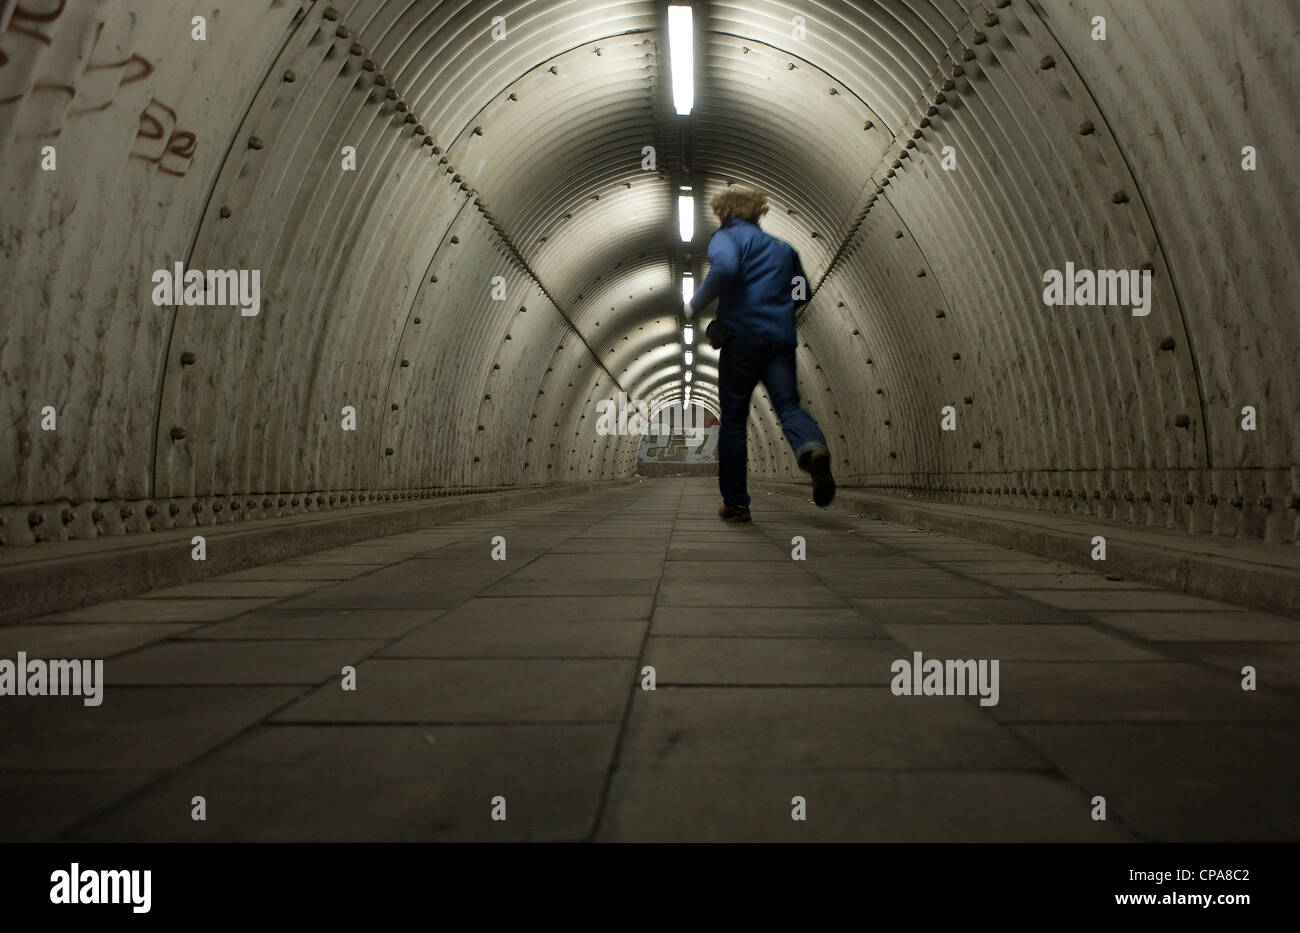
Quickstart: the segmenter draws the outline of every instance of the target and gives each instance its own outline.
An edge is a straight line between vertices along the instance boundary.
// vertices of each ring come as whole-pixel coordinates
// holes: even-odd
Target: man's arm
[[[739,252],[732,238],[720,229],[711,239],[708,249],[710,264],[710,270],[702,283],[689,301],[692,311],[697,313],[713,301],[725,286],[740,275],[740,261]]]

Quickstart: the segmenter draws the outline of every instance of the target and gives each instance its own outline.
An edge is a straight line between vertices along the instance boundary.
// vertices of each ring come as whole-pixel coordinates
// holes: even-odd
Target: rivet
[[[385,98],[391,100],[396,100],[399,96],[399,95],[396,89],[391,87],[386,91]],[[378,78],[377,81],[378,84]]]
[[[385,456],[392,456],[394,453],[394,449],[391,447],[385,447]]]
[[[549,73],[553,75],[558,75],[558,70],[556,66],[551,66],[548,70]]]
[[[399,407],[397,403],[392,403],[391,406],[391,410],[394,411],[398,411]]]
[[[1140,501],[1147,503],[1151,502],[1152,497],[1151,492],[1147,490],[1143,491],[1139,497]]]
[[[508,95],[508,101],[517,101],[518,99],[517,93],[512,93]]]
[[[1176,416],[1174,423],[1176,427],[1185,428],[1190,425],[1190,419],[1188,415],[1184,414],[1180,414]]]
[[[1164,351],[1171,351],[1175,349],[1175,341],[1173,337],[1164,337],[1159,344],[1159,348]]]
[[[286,83],[293,83],[296,78],[295,73],[291,70],[286,70],[282,76],[282,80]]]
[[[1040,60],[1039,67],[1043,70],[1049,70],[1055,66],[1055,60],[1050,56],[1045,56]]]
[[[788,63],[787,68],[789,70],[795,70],[796,67],[794,63]]]
[[[1083,121],[1078,128],[1078,133],[1085,136],[1090,135],[1094,132],[1094,125],[1089,121]]]
[[[986,34],[977,30],[973,36],[973,43],[977,45],[983,44],[988,41]]]
[[[1272,502],[1271,497],[1265,495],[1261,495],[1256,499],[1256,504],[1261,507],[1267,509],[1271,508]]]
[[[199,514],[203,509],[202,503],[198,501],[194,501],[191,505],[191,511],[195,514]]]
[[[830,95],[837,95],[838,93],[837,89],[833,87],[831,87],[828,91]]]
[[[967,48],[962,51],[961,57],[963,61],[970,61],[976,58],[974,51],[971,49]]]
[[[899,239],[903,238],[904,235],[902,231],[896,231],[895,234],[895,238]]]
[[[406,112],[409,106],[403,101],[399,101],[395,106],[395,110],[398,112]],[[409,122],[413,122],[413,120]]]
[[[949,73],[952,78],[956,78],[965,74],[964,68],[959,64],[954,64]]]
[[[225,508],[221,502],[215,502],[213,505],[213,513],[220,513]]]
[[[935,106],[939,106],[947,102],[947,98],[943,92],[938,92],[935,96],[932,101]]]
[[[954,81],[950,79],[944,79],[940,84],[941,91],[951,91],[955,90],[956,86]]]
[[[1111,201],[1116,204],[1121,204],[1128,203],[1129,199],[1127,193],[1122,190],[1118,190],[1111,194]]]
[[[982,448],[981,442],[977,440],[972,443],[972,448],[977,450]]]
[[[183,427],[173,426],[169,432],[170,439],[177,440],[184,439],[187,433]]]
[[[431,147],[434,145],[434,141],[433,137],[426,135],[423,141],[423,145]]]
[[[69,508],[64,508],[61,513],[61,518],[64,524],[69,524],[75,519],[75,513],[73,509]]]
[[[908,139],[905,144],[905,148],[909,150],[916,148],[916,142],[912,139]]]
[[[351,31],[345,26],[341,25],[336,28],[336,36],[340,38],[349,38],[351,35]]]
[[[259,150],[263,148],[263,142],[256,136],[251,136],[248,142],[248,148],[255,150]]]
[[[414,135],[422,136],[427,134],[427,130],[423,126],[422,124],[417,124],[414,131]]]
[[[186,366],[194,364],[196,361],[196,355],[192,352],[186,351],[181,354],[180,360],[181,364]]]
[[[1136,499],[1134,493],[1130,490],[1126,490],[1123,495],[1124,500],[1127,502],[1132,502]]]
[[[901,160],[894,160],[891,165],[891,169],[896,169],[901,168]]]
[[[926,273],[925,270],[919,270],[916,275],[916,277],[921,278],[926,277]]]
[[[410,364],[409,359],[403,359],[400,363],[401,368],[408,368]]]
[[[946,317],[946,313],[942,309],[938,309],[935,313],[936,318],[941,319]]]
[[[1204,498],[1204,500],[1207,505],[1214,506],[1218,504],[1218,496],[1214,493],[1209,493]]]
[[[964,404],[970,405],[973,404],[973,396],[964,396]]]
[[[1159,499],[1161,503],[1168,504],[1172,502],[1172,494],[1167,491],[1163,491],[1160,495]]]
[[[175,517],[179,515],[181,511],[180,507],[174,502],[169,504],[168,509],[170,516]]]
[[[864,123],[864,128],[863,126],[864,131],[871,130],[874,126],[874,122],[869,120]]]
[[[886,177],[891,178],[895,176],[895,170],[892,168],[886,172]]]
[[[960,353],[955,351],[952,355],[952,359],[955,361],[961,359]]]
[[[472,132],[474,136],[483,136],[483,130],[481,126],[475,126]]]
[[[999,19],[996,14],[991,13],[984,19],[984,25],[987,27],[992,27],[998,25]]]
[[[421,318],[417,316],[413,320],[414,325],[418,325],[422,322]]]
[[[334,7],[330,6],[324,9],[322,15],[325,20],[332,21],[336,21],[339,16],[339,12]]]
[[[146,505],[145,513],[148,518],[153,518],[157,513],[157,508],[152,504]]]
[[[1234,508],[1242,508],[1244,505],[1244,497],[1238,494],[1230,498],[1230,505]]]
[[[379,87],[387,87],[387,79],[381,74],[376,76],[375,81],[375,85]]]
[[[926,111],[926,115],[932,117],[937,116],[939,112],[937,108],[933,106],[929,106]]]
[[[231,217],[231,209],[227,206],[222,206],[219,211],[219,216],[224,219]]]
[[[460,241],[458,236],[454,235],[450,238],[450,243],[454,244],[458,244]]]
[[[364,54],[364,48],[358,43],[353,43],[349,49],[350,54],[355,56]]]

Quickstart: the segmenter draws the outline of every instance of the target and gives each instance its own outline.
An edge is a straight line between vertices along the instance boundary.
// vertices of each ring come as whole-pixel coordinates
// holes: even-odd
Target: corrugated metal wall
[[[801,2],[698,3],[695,113],[677,119],[668,100],[663,3],[242,0],[218,7],[195,0],[0,0],[0,261],[6,430],[0,475],[0,534],[7,545],[263,517],[374,501],[630,475],[640,439],[599,436],[594,403],[620,389],[644,395],[680,392],[679,276],[703,276],[710,221],[685,248],[676,238],[675,187],[693,183],[700,203],[731,181],[763,187],[773,199],[765,227],[795,244],[819,289],[800,321],[804,397],[833,444],[840,481],[943,500],[1056,510],[1275,542],[1295,542],[1300,491],[1296,312],[1298,131],[1288,109],[1300,86],[1291,47],[1300,16],[1286,0]],[[1042,274],[1067,262],[1086,269],[1151,269],[1154,292],[1148,317],[1117,307],[1045,307]],[[153,305],[151,275],[180,261],[189,269],[260,269],[261,309]],[[767,403],[754,407],[751,471],[774,479],[798,475]],[[717,356],[700,347],[696,394],[710,399]],[[1242,147],[1256,147],[1259,169],[1242,171]],[[939,430],[946,405],[956,408],[957,431]],[[1258,430],[1240,428],[1245,405],[1257,409]],[[57,170],[42,170],[43,146],[56,148]],[[45,405],[56,409],[58,430],[41,429]],[[190,37],[196,15],[206,16],[207,39]],[[343,407],[356,408],[356,431],[343,431]]]

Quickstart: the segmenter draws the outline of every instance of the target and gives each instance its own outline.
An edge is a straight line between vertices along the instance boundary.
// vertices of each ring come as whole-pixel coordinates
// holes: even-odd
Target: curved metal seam
[[[162,344],[161,365],[156,383],[154,429],[152,434],[149,472],[149,499],[156,496],[158,477],[158,437],[161,426],[164,392],[168,371],[167,362],[170,358],[171,345],[175,330],[178,305],[172,305],[166,328],[166,336]],[[189,268],[204,219],[208,214],[212,197],[223,176],[224,169],[258,99],[258,93],[254,93],[249,100],[239,123],[231,135],[224,154],[211,176],[211,183],[205,196],[198,221],[194,226],[185,251],[184,266]],[[259,92],[266,87],[272,73],[294,35],[306,20],[306,8],[300,8],[273,54],[269,55],[267,69],[258,87]]]
[[[1150,223],[1168,275],[1187,346],[1197,390],[1202,426],[1202,439],[1206,470],[1213,469],[1213,456],[1209,438],[1209,426],[1204,387],[1199,360],[1192,342],[1191,330],[1188,326],[1179,287],[1173,272],[1173,266],[1166,254],[1163,238],[1139,179],[1123,147],[1117,146],[1118,151],[1128,173],[1137,189],[1138,199]],[[1052,28],[1049,18],[1036,11],[1045,29],[1050,33],[1091,99],[1112,137],[1118,140],[1105,113],[1083,73],[1075,64],[1064,45]]]

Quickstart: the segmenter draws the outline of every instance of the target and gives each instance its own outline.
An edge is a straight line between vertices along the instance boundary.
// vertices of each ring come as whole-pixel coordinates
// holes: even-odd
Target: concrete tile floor
[[[713,479],[663,479],[333,549],[293,560],[0,628],[0,657],[105,658],[104,705],[88,709],[75,697],[0,697],[0,840],[1300,840],[1300,622],[1175,594],[1009,551],[772,495],[756,497],[752,525],[720,524]],[[923,658],[999,660],[999,704],[983,707],[975,696],[894,696],[891,663]],[[1258,668],[1258,690],[1242,691],[1240,668]],[[506,537],[507,559],[491,560],[492,536]],[[208,820],[191,820],[194,796],[205,797]],[[807,560],[791,560],[793,536],[804,536]],[[1107,820],[1091,819],[1095,796],[1106,798]],[[355,669],[356,690],[341,689],[344,666]],[[808,818],[790,818],[799,797]],[[656,690],[641,689],[652,666]]]

